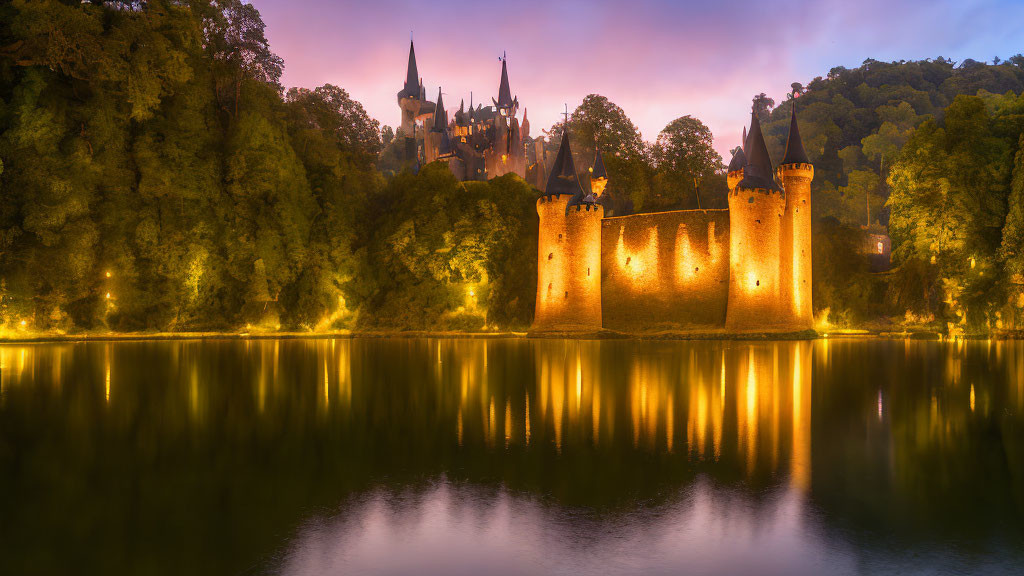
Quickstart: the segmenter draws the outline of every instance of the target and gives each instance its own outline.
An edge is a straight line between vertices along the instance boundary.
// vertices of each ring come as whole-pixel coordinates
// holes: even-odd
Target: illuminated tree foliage
[[[0,329],[59,330],[142,330],[261,329],[526,327],[532,317],[536,246],[535,191],[513,175],[488,182],[459,183],[440,165],[419,168],[399,154],[403,135],[383,129],[339,86],[284,90],[280,83],[284,63],[271,51],[258,10],[242,0],[59,1],[11,0],[0,5]],[[799,102],[801,133],[815,170],[814,209],[816,250],[815,304],[852,320],[908,310],[978,327],[1002,320],[1016,325],[1024,298],[1024,185],[1019,94],[1024,90],[1024,56],[992,64],[942,59],[887,63],[869,60],[857,69],[834,68],[826,77],[792,85],[797,97],[778,104],[762,93],[755,101],[773,158],[781,159],[793,101]],[[689,115],[673,120],[650,145],[622,109],[601,95],[590,94],[568,118],[583,186],[597,148],[604,154],[613,214],[698,207],[725,208],[725,179],[707,127]],[[864,230],[892,233],[898,269],[884,278],[871,276],[856,255]],[[549,146],[557,146],[562,123],[549,130]]]
[[[958,96],[945,111],[941,121],[928,120],[919,126],[903,148],[889,174],[891,218],[889,227],[894,241],[894,256],[901,265],[896,281],[921,286],[921,294],[909,301],[925,312],[935,314],[950,322],[970,328],[994,327],[1002,317],[1003,291],[1006,287],[1004,267],[1008,259],[1012,263],[1019,243],[1016,218],[1019,208],[1008,210],[1013,186],[1013,159],[1019,152],[1020,135],[1024,129],[1024,99],[1011,93],[1001,96],[982,92],[977,96]]]
[[[178,2],[166,1],[69,3],[19,0],[1,7],[0,28],[0,154],[7,168],[0,177],[5,194],[0,219],[3,248],[0,257],[3,325],[30,324],[33,329],[181,330],[234,327],[246,322],[296,328],[313,327],[325,319],[342,319],[342,288],[354,271],[350,244],[357,233],[353,210],[380,181],[372,165],[380,146],[377,125],[344,91],[330,85],[281,97],[281,60],[270,51],[257,10],[237,0]]]

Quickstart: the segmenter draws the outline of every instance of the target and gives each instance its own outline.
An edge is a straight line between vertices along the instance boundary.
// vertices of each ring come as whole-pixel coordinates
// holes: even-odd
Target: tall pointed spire
[[[416,98],[420,98],[420,82],[416,63],[414,47],[412,39],[410,39],[410,48],[408,61],[407,76],[403,89],[399,94],[399,98],[405,97]]]
[[[752,111],[751,127],[747,138],[746,155],[747,162],[744,168],[744,178],[738,183],[737,188],[752,189],[761,189],[775,191],[782,191],[774,178],[772,163],[762,133],[760,122],[755,111]]]
[[[796,114],[796,99],[792,99],[791,116],[791,124],[787,140],[785,156],[781,164],[808,164],[810,163],[805,151],[799,131]]]
[[[746,126],[744,126],[742,132],[741,151],[746,155],[747,146],[748,134]]]
[[[434,114],[432,127],[431,130],[435,132],[443,132],[447,130],[448,124],[447,114],[444,108],[441,88],[439,87],[437,100]]]
[[[573,196],[570,205],[574,203],[578,204],[583,198],[583,190],[578,178],[572,155],[568,130],[564,130],[558,152],[549,174],[548,180],[545,189],[545,195],[568,194]]]
[[[507,109],[512,107],[514,103],[511,93],[510,88],[507,71],[506,59],[503,53],[502,62],[502,69],[498,97],[495,102],[495,106],[500,109],[503,108]]]

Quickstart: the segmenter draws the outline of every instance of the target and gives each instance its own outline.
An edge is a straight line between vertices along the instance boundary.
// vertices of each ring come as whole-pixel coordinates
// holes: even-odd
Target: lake
[[[1024,574],[1024,341],[821,340],[809,342],[574,341],[570,340],[382,338],[378,339],[228,340],[0,345],[0,573],[5,574],[779,574]]]

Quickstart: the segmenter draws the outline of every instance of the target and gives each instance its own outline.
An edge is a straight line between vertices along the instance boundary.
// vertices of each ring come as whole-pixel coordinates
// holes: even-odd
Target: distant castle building
[[[750,130],[728,167],[728,210],[686,210],[606,218],[602,200],[607,179],[600,156],[596,158],[589,192],[582,188],[573,162],[568,132],[564,134],[537,208],[540,220],[538,244],[538,278],[534,330],[595,330],[605,328],[625,331],[671,329],[743,332],[797,331],[812,328],[811,271],[811,183],[814,173],[803,147],[798,128],[794,101],[785,155],[779,167],[773,168],[756,114],[752,114]]]
[[[403,88],[396,96],[402,113],[401,131],[405,139],[405,156],[425,163],[445,161],[455,176],[461,180],[486,180],[513,172],[526,179],[527,172],[526,143],[529,139],[529,125],[525,109],[522,123],[517,117],[519,100],[511,95],[506,60],[503,56],[497,99],[492,98],[493,106],[474,105],[471,97],[468,111],[463,100],[451,121],[444,106],[443,95],[439,87],[436,103],[427,100],[422,80],[418,73],[413,43],[410,42],[407,76]]]

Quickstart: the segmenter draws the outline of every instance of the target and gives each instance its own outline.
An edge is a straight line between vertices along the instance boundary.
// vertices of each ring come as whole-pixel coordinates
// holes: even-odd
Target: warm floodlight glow
[[[759,281],[755,272],[751,271],[752,272],[748,272],[746,280],[747,280],[747,287],[749,291],[753,291],[760,286]]]
[[[105,298],[108,299],[112,298],[111,297],[111,292],[110,294],[109,292],[105,294]]]
[[[658,239],[657,226],[650,228],[646,244],[637,250],[628,250],[625,245],[624,234],[624,228],[620,226],[619,237],[616,247],[616,259],[621,270],[630,276],[633,281],[634,288],[646,287],[647,288],[654,288],[648,285],[656,281],[656,276],[658,264]]]
[[[112,275],[110,271],[106,271],[105,273],[105,277],[107,278],[111,278]]]

